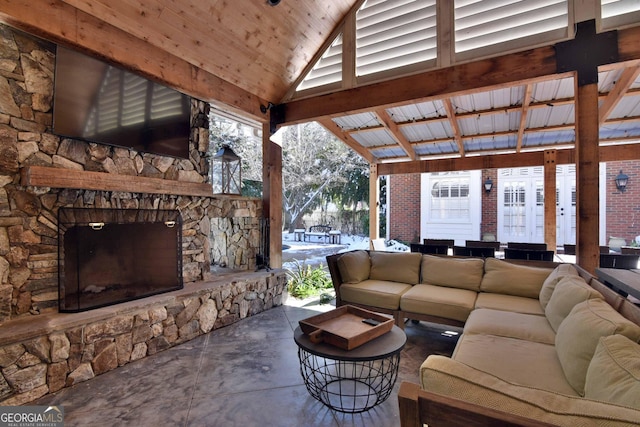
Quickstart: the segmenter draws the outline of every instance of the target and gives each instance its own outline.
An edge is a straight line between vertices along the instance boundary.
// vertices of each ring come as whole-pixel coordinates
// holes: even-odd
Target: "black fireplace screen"
[[[64,312],[77,312],[122,302],[182,288],[182,219],[179,211],[131,209],[96,209],[62,208],[58,211],[59,297],[59,311]]]

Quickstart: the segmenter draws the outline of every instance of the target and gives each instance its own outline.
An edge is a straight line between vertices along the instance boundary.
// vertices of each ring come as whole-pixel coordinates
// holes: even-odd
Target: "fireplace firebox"
[[[165,210],[60,208],[58,214],[59,312],[77,312],[145,297],[182,288],[182,219],[179,211]]]

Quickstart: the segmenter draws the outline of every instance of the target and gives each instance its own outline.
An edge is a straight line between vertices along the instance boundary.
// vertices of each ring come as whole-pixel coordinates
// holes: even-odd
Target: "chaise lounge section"
[[[431,354],[420,367],[420,384],[401,383],[399,398],[402,426],[437,425],[444,420],[450,425],[494,425],[498,422],[509,421],[516,425],[562,425],[627,426],[640,424],[640,309],[601,284],[580,267],[548,262],[523,263],[492,259],[463,258],[401,253],[383,253],[356,251],[327,258],[337,294],[337,304],[353,304],[393,315],[399,326],[408,318],[465,326],[451,358]]]

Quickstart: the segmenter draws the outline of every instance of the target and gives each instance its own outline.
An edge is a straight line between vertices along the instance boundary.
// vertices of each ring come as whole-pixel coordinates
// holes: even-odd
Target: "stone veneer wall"
[[[57,309],[57,210],[62,206],[94,208],[147,209],[178,209],[183,217],[183,278],[186,283],[206,278],[213,262],[238,270],[255,270],[255,257],[259,242],[259,219],[262,215],[261,201],[256,199],[203,197],[34,187],[20,186],[20,172],[24,167],[32,165],[199,183],[208,181],[209,163],[206,156],[209,149],[208,126],[209,105],[201,101],[192,100],[192,126],[189,160],[136,152],[127,149],[63,138],[51,133],[55,48],[52,44],[0,25],[0,322],[27,314],[38,314]],[[212,260],[212,236],[216,249],[215,256]]]
[[[203,197],[22,186],[21,169],[31,165],[201,183],[208,181],[208,103],[192,100],[192,126],[189,160],[140,153],[126,149],[62,138],[51,133],[55,45],[0,25],[0,369],[0,403],[8,405],[24,403],[193,338],[198,335],[280,304],[286,281],[283,271],[253,273],[259,240],[259,220],[262,215],[261,201],[256,199]],[[179,209],[183,218],[183,274],[185,289],[83,313],[58,314],[57,209],[64,207],[139,209]],[[210,273],[212,263],[235,269],[235,274],[217,278]]]

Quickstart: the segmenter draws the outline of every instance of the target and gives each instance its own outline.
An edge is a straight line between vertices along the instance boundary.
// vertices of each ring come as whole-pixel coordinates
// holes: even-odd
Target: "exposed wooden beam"
[[[263,217],[269,219],[269,234],[268,238],[269,252],[269,266],[273,268],[282,268],[282,234],[283,220],[282,209],[283,203],[282,199],[283,195],[282,164],[282,147],[269,139],[269,124],[263,124],[263,139],[262,143],[263,159]]]
[[[370,163],[376,163],[377,159],[372,153],[361,145],[349,135],[349,133],[342,130],[334,121],[329,118],[321,118],[316,121],[320,124],[351,148],[359,154],[364,158]]]
[[[462,158],[439,159],[404,162],[378,163],[378,176],[397,174],[438,172],[472,170],[538,166],[544,165],[544,151],[527,152],[476,156],[469,156]],[[628,144],[599,147],[600,161],[605,162],[627,160],[637,160],[640,144]],[[576,164],[576,150],[572,148],[556,150],[556,164]]]
[[[556,185],[557,175],[556,150],[546,150],[544,153],[544,211],[544,232],[545,242],[549,250],[556,250],[557,242],[557,202]]]
[[[268,118],[260,111],[260,105],[267,105],[266,101],[147,42],[131,35],[67,4],[60,0],[3,0],[0,6],[0,21],[26,32],[116,63],[127,69],[174,88],[179,91],[207,102],[217,102],[234,111],[250,115],[253,119],[263,122]]]
[[[351,89],[299,100],[294,100],[283,104],[285,125],[310,121],[325,116],[356,113],[379,107],[387,107],[430,100],[446,96],[451,97],[488,90],[493,87],[503,87],[507,85],[521,84],[544,80],[548,80],[549,76],[560,77],[556,72],[555,50],[552,45],[529,50],[425,72]]]
[[[59,188],[96,190],[101,191],[117,191],[156,194],[169,194],[214,197],[211,184],[187,182],[139,176],[120,175],[101,172],[83,171],[43,166],[26,166],[21,171],[21,184],[27,186],[33,186]],[[223,198],[232,196],[219,196]]]
[[[385,109],[376,109],[375,113],[378,117],[380,121],[388,131],[392,134],[394,138],[407,154],[411,160],[416,160],[417,156],[415,151],[410,142],[406,138],[395,122],[391,118]]]
[[[520,115],[520,119],[517,136],[517,142],[516,151],[520,152],[522,147],[523,139],[526,127],[528,111],[532,96],[533,85],[527,84],[525,87],[525,91],[524,96],[521,107]]]
[[[459,152],[462,157],[466,156],[465,155],[465,150],[460,129],[458,122],[456,118],[456,112],[452,102],[450,98],[444,98],[443,102],[447,115],[449,122],[451,128],[453,133],[453,138],[458,147]]]
[[[599,124],[603,124],[613,110],[619,102],[625,95],[640,73],[640,66],[637,65],[632,67],[624,69],[611,91],[607,95],[600,105],[599,110]]]

